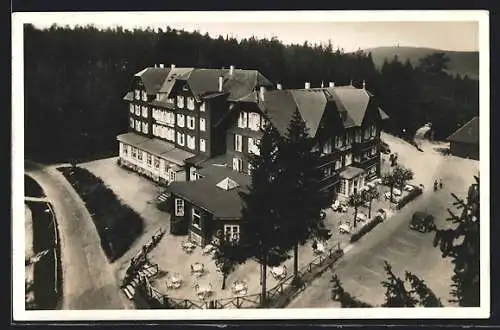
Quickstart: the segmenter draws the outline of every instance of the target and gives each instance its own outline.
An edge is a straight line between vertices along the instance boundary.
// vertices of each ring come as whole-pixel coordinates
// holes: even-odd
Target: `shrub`
[[[143,221],[142,217],[129,207],[121,202],[117,197],[112,190],[105,186],[103,181],[85,169],[78,167],[72,169],[67,166],[58,168],[82,198],[87,208],[92,215],[92,219],[100,237],[102,247],[107,257],[112,261],[121,256],[127,251],[135,240],[143,232]]]
[[[414,187],[414,189],[405,196],[402,197],[398,202],[396,206],[396,209],[400,209],[413,200],[422,194],[423,190],[419,187]]]
[[[350,241],[352,243],[356,242],[358,240],[373,229],[374,228],[380,223],[383,222],[383,218],[379,215],[376,216],[376,217],[367,223],[357,232],[352,235]]]

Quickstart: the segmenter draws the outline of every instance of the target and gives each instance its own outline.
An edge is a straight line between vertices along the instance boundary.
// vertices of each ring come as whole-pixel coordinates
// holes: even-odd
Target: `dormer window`
[[[240,112],[238,120],[238,127],[241,128],[246,128],[248,125],[248,114],[246,112],[242,111],[243,112]]]
[[[180,95],[178,96],[177,97],[177,107],[180,108],[184,108],[184,97]]]
[[[147,101],[148,99],[147,100],[147,95],[146,91],[143,90],[142,93],[142,99],[143,101]]]
[[[156,96],[156,100],[160,100],[160,93],[157,93]]]

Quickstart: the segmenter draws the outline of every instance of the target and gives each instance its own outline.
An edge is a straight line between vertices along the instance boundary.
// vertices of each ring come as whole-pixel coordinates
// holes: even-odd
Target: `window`
[[[235,134],[235,150],[239,152],[242,152],[242,136],[238,134]]]
[[[200,117],[199,122],[200,131],[205,131],[206,129],[206,123],[205,118],[201,118]]]
[[[187,127],[190,129],[194,130],[195,128],[195,117],[191,116],[187,116]]]
[[[135,92],[134,95],[136,100],[140,100],[140,90],[137,89],[133,92]]]
[[[142,132],[146,134],[148,133],[148,124],[146,122],[142,122]]]
[[[371,151],[371,155],[374,156],[376,155],[377,151],[377,147],[375,146],[376,147],[372,147]]]
[[[186,126],[185,125],[185,116],[181,114],[177,114],[177,126],[182,127]]]
[[[137,149],[135,147],[131,147],[131,154],[132,158],[136,158],[137,156]]]
[[[134,119],[132,118],[130,118],[130,127],[133,128],[134,128]]]
[[[200,111],[203,112],[205,111],[205,102],[202,102],[200,106]]]
[[[343,140],[341,136],[335,136],[335,148],[341,148],[342,146],[342,144]]]
[[[140,114],[141,110],[139,105],[135,105],[135,114],[136,116],[140,116],[141,112]]]
[[[341,168],[342,167],[342,163],[340,159],[337,159],[335,162],[335,170],[337,170]]]
[[[170,180],[171,182],[176,180],[176,173],[172,170],[170,170],[170,176],[169,174]]]
[[[258,131],[260,128],[260,116],[258,113],[252,112],[249,116],[249,123],[248,125],[251,130]]]
[[[200,143],[199,148],[201,152],[205,152],[206,150],[205,139],[200,138],[199,143]]]
[[[174,98],[167,98],[167,103],[172,104],[176,103],[174,102]]]
[[[338,193],[344,195],[346,195],[346,191],[347,181],[348,180],[344,179],[340,181],[339,185],[339,189]]]
[[[137,153],[137,159],[141,161],[142,161],[143,157],[143,152],[142,150],[138,150]]]
[[[146,106],[142,106],[142,117],[147,118],[148,114],[147,108]]]
[[[323,154],[330,154],[332,151],[332,147],[331,140],[327,140],[327,142],[326,140],[323,146]]]
[[[239,158],[233,158],[233,170],[240,172],[242,171],[243,164],[242,166],[242,160]]]
[[[131,102],[129,105],[129,109],[130,113],[132,113],[133,115],[134,111],[134,106]]]
[[[331,168],[329,167],[327,167],[323,169],[323,174],[325,178],[330,176],[331,174]]]
[[[175,215],[178,216],[184,216],[184,200],[179,198],[176,198],[175,201]]]
[[[198,228],[196,229],[201,229],[201,212],[198,210],[193,208],[192,211],[192,223],[193,227]]]
[[[238,127],[241,128],[246,128],[248,125],[248,114],[246,112],[242,111],[243,112],[240,112],[238,120]]]
[[[152,134],[155,136],[157,136],[157,126],[158,125],[154,124],[152,126]]]
[[[347,132],[346,135],[345,144],[348,146],[352,145],[352,132]]]
[[[179,95],[178,97],[177,95],[177,104],[178,108],[184,108],[184,97]]]
[[[126,156],[128,155],[128,148],[129,146],[125,144],[122,144],[123,148],[123,155]]]
[[[349,153],[345,155],[345,166],[348,166],[352,164],[352,153]]]
[[[258,146],[258,145],[260,141],[256,139],[250,138],[249,136],[248,141],[248,152],[252,154],[260,155],[260,150]]]
[[[377,130],[375,125],[371,125],[370,130],[371,132],[370,133],[371,137],[376,137],[377,133]]]
[[[195,181],[197,179],[196,168],[194,167],[190,167],[190,181]]]
[[[187,97],[187,108],[190,110],[194,110],[195,106],[194,105],[194,98],[192,97]]]
[[[147,164],[148,166],[152,166],[152,155],[148,153],[146,155]]]
[[[250,162],[249,164],[248,162],[248,173],[247,171],[248,175],[252,175],[253,167]]]
[[[355,141],[356,143],[360,143],[361,141],[361,129],[357,128],[359,129],[356,129],[355,134]]]
[[[240,230],[239,225],[224,225],[224,231],[225,237],[229,237],[229,239],[237,242],[238,240],[239,242],[240,234]]]
[[[182,146],[186,145],[185,144],[185,135],[183,133],[177,132],[177,143]]]
[[[135,120],[135,125],[136,131],[140,131],[141,129],[141,122],[139,120]]]
[[[166,128],[166,139],[170,141],[175,141],[175,130],[171,128]]]
[[[154,157],[154,167],[155,169],[159,169],[160,167],[160,159],[158,157]]]
[[[147,101],[148,99],[147,100],[147,95],[146,91],[143,90],[142,93],[142,99],[143,101]]]
[[[370,128],[366,128],[364,131],[364,140],[366,140],[370,139],[371,135],[371,128],[369,127]]]
[[[167,113],[166,111],[166,120],[167,124],[171,125],[169,126],[174,126],[175,124],[175,114],[172,112],[168,111]]]
[[[187,145],[189,149],[194,150],[195,150],[196,146],[195,145],[195,137],[190,135],[187,135]]]

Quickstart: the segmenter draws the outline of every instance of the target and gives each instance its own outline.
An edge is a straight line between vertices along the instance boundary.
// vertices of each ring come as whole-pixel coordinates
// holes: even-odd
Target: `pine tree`
[[[319,182],[322,175],[321,171],[318,167],[320,160],[320,152],[313,151],[315,140],[309,136],[307,128],[299,112],[295,111],[290,123],[287,133],[280,146],[280,154],[279,161],[283,170],[280,174],[280,183],[284,190],[280,205],[286,232],[286,236],[294,251],[294,275],[296,280],[298,275],[298,246],[304,244],[312,236],[321,240],[329,238],[328,233],[324,229],[324,224],[321,218],[321,210],[329,206],[332,197],[325,192],[320,190]]]
[[[241,197],[244,203],[242,211],[242,220],[243,234],[241,243],[245,250],[246,257],[257,257],[261,265],[261,303],[265,305],[266,299],[266,282],[267,268],[270,254],[273,250],[282,248],[284,242],[282,241],[285,236],[282,229],[281,216],[279,213],[279,200],[283,191],[279,185],[278,176],[281,170],[278,165],[277,159],[278,155],[278,149],[280,137],[275,128],[270,124],[264,125],[264,133],[259,144],[260,154],[250,156],[250,162],[253,168],[251,178],[251,182],[248,193],[242,193]]]
[[[468,192],[467,200],[465,201],[452,193],[454,200],[453,205],[462,210],[460,215],[456,215],[452,210],[448,209],[450,216],[449,220],[457,227],[450,229],[440,229],[436,231],[434,242],[434,246],[439,246],[444,258],[451,257],[454,265],[454,274],[452,278],[453,283],[451,293],[453,297],[450,301],[458,304],[463,307],[478,307],[480,304],[479,251],[479,230],[480,226],[479,215],[479,177],[475,176],[475,183],[470,186]]]

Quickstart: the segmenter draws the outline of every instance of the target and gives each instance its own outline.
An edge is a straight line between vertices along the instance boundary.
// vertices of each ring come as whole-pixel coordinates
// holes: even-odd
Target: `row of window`
[[[193,136],[179,132],[177,132],[177,143],[182,146],[188,145],[187,146],[188,148],[192,150],[196,150],[196,138]],[[199,149],[202,153],[206,151],[206,140],[200,137],[199,142]]]
[[[234,156],[232,163],[232,167],[234,171],[240,172],[244,172],[243,165],[243,161],[241,158],[235,157]],[[251,175],[252,169],[253,169],[252,165],[248,162],[247,171],[246,171],[248,175]]]
[[[135,120],[132,118],[130,118],[130,127],[138,132],[141,132],[145,134],[148,134],[148,123],[140,121],[141,120]]]
[[[147,118],[148,116],[148,110],[146,106],[135,105],[131,103],[130,102],[129,107],[130,113],[133,114],[135,113],[136,116],[141,116],[142,113],[142,117]]]
[[[358,162],[368,160],[376,156],[377,152],[377,147],[375,146],[363,152],[361,156],[359,156],[359,155],[355,157],[355,161]]]
[[[250,113],[243,111],[241,111],[239,115],[238,122],[238,127],[241,128],[248,128],[252,130],[257,131],[262,127],[263,127],[265,123],[265,119],[258,113],[254,112],[250,112]]]
[[[175,143],[175,130],[172,128],[161,125],[153,124],[152,127],[152,131],[153,135],[170,141]]]
[[[252,154],[260,155],[260,151],[259,146],[260,140],[249,137],[248,138],[248,142],[247,144],[248,148],[248,152]],[[234,141],[235,151],[242,152],[243,148],[243,136],[239,134],[235,134],[234,137]]]
[[[130,152],[131,159],[132,158],[142,162],[144,158],[144,153],[145,155],[146,163],[149,167],[153,167],[158,170],[160,169],[160,158],[152,155],[137,148],[130,146],[126,144],[122,144],[122,152],[123,156],[128,157]],[[165,162],[164,169],[164,173],[168,173],[170,181],[175,181],[176,173],[173,171],[168,162]]]
[[[137,100],[147,101],[148,100],[146,91],[144,90],[140,90],[136,89],[134,92],[134,98]]]

